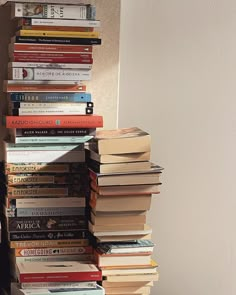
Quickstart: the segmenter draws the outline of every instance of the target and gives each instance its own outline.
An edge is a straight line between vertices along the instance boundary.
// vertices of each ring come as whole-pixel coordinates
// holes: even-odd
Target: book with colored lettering
[[[73,81],[36,81],[30,80],[32,81],[16,80],[5,80],[3,84],[3,91],[8,93],[15,92],[74,92],[72,93],[79,92],[85,92],[86,90],[86,86]]]
[[[72,239],[70,240],[38,240],[18,241],[10,241],[9,245],[11,249],[18,248],[22,248],[20,249],[27,248],[31,248],[50,247],[62,247],[81,246],[88,246],[90,243],[89,239]]]
[[[27,62],[9,62],[8,64],[8,68],[45,68],[64,69],[79,69],[88,70],[92,69],[92,63],[69,63],[52,63],[48,62],[44,63],[40,62],[31,62],[25,61]]]
[[[73,69],[64,69],[42,68],[9,68],[8,71],[8,77],[9,79],[18,80],[30,80],[51,81],[55,80],[55,81],[59,80],[60,81],[64,80],[67,81],[67,80],[74,81],[86,81],[91,79],[91,71],[89,70]]]
[[[99,32],[94,31],[92,32],[81,32],[67,31],[63,31],[55,30],[57,31],[35,30],[20,30],[16,32],[16,36],[27,36],[38,37],[36,36],[43,37],[58,37],[77,38],[98,38],[99,36]]]
[[[92,159],[88,159],[88,165],[90,168],[91,169],[97,173],[119,173],[124,172],[129,173],[127,172],[142,171],[146,171],[151,168],[151,162],[147,161],[134,162],[116,163],[104,163],[106,164],[100,163]]]
[[[49,44],[41,44],[43,45],[36,44],[28,44],[14,43],[10,43],[8,49],[10,55],[14,52],[27,52],[31,53],[36,52],[52,52],[59,53],[57,52],[63,53],[67,53],[65,52],[72,53],[92,53],[93,47],[90,45],[61,45],[57,44],[53,45]]]
[[[53,4],[49,4],[43,3],[45,4],[31,3],[13,3],[11,9],[12,18],[27,17],[33,18],[54,19],[61,19],[90,20],[96,20],[96,6],[88,4],[87,5],[83,4],[73,5],[58,4],[58,5]]]
[[[142,170],[138,171],[126,172],[101,173],[97,173],[90,169],[89,174],[91,180],[95,182],[98,186],[109,186],[109,185],[113,186],[118,185],[123,186],[127,185],[152,184],[156,184],[160,183],[160,178],[162,167],[152,164],[151,168],[147,170],[143,171]]]
[[[135,240],[137,241],[127,242],[120,242],[106,243],[102,243],[97,246],[97,249],[102,253],[107,254],[105,253],[112,254],[130,253],[143,252],[152,253],[154,248],[154,244],[152,241],[148,240]]]
[[[102,40],[99,38],[78,38],[58,37],[36,37],[20,36],[16,36],[11,38],[11,43],[21,43],[32,44],[30,43],[37,44],[54,44],[65,45],[63,44],[76,45],[100,45],[102,44]]]
[[[68,19],[52,19],[36,18],[32,18],[26,17],[28,18],[20,18],[18,22],[18,26],[29,26],[56,27],[82,27],[90,27],[94,28],[96,27],[100,27],[100,21],[98,20],[90,20],[78,19],[74,20]]]
[[[3,117],[3,123],[6,128],[63,128],[61,127],[70,128],[94,128],[103,127],[103,117],[100,115],[85,115],[75,116],[71,115],[67,116],[59,115],[50,115],[52,116],[46,115],[48,116],[23,116],[19,117],[13,116],[7,116]]]
[[[108,211],[98,211],[94,212],[92,209],[90,212],[90,218],[91,222],[95,225],[107,225],[111,224],[115,225],[124,224],[142,224],[146,223],[147,220],[146,215],[147,210],[139,211],[123,211],[119,215],[119,211],[112,212]]]
[[[95,288],[87,288],[77,287],[71,288],[61,287],[63,288],[58,287],[57,289],[52,289],[51,287],[40,289],[21,289],[19,285],[13,285],[11,288],[12,293],[10,294],[15,295],[51,295],[55,294],[60,295],[104,295],[105,291],[103,287],[97,284]]]
[[[123,195],[100,195],[92,190],[91,189],[89,203],[91,208],[95,209],[97,211],[105,212],[134,211],[145,211],[150,209],[152,197],[151,192],[150,194],[136,195]]]
[[[103,164],[116,163],[128,163],[133,162],[150,161],[150,152],[133,153],[121,154],[101,154],[101,155],[95,151],[91,150],[89,150],[88,153],[88,158],[90,158],[93,160]]]
[[[32,102],[37,103],[35,102],[53,103],[57,102],[58,103],[68,103],[87,102],[91,102],[92,98],[90,93],[80,92],[82,93],[31,93],[27,93],[18,92],[14,93],[10,93],[7,95],[9,103],[10,102]]]
[[[20,283],[27,282],[59,282],[88,281],[94,281],[94,280],[98,281],[102,280],[102,274],[100,270],[93,264],[85,264],[77,262],[69,261],[65,261],[64,263],[62,262],[45,263],[41,262],[21,263],[16,263],[17,271],[17,278]]]
[[[131,128],[124,128],[112,130],[104,130],[98,131],[94,140],[90,143],[89,148],[94,151],[101,155],[104,154],[120,154],[133,153],[150,152],[151,146],[151,139],[150,135],[146,132],[136,127]]]

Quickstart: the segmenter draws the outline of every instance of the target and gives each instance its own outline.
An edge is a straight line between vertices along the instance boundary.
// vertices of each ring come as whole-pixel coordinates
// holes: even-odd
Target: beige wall
[[[153,229],[153,239],[157,244],[155,254],[160,265],[160,280],[152,290],[152,295],[236,295],[236,188],[235,184],[236,140],[236,2],[229,0],[222,1],[200,0],[145,0],[123,0],[121,4],[122,8],[121,27],[121,45],[119,126],[140,126],[152,134],[152,159],[165,167],[161,194],[154,198],[150,218]]]

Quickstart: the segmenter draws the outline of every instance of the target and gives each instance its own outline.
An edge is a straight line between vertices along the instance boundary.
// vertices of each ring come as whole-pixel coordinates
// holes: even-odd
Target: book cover
[[[101,272],[95,265],[91,264],[85,264],[77,262],[67,262],[61,263],[63,262],[45,263],[41,262],[33,263],[16,263],[18,279],[20,283],[27,282],[55,282],[62,281],[60,282],[73,281],[94,281],[94,280],[98,281],[102,280]]]
[[[25,3],[13,3],[12,6],[12,17],[23,17],[38,18],[55,19],[53,18],[60,19],[88,19],[95,20],[96,14],[96,7],[91,5],[82,5],[84,4],[77,5],[63,5],[47,4]]]
[[[55,102],[63,103],[70,102],[91,102],[91,94],[82,92],[83,93],[24,93],[20,92],[18,93],[9,93],[8,95],[8,99],[13,102],[46,102],[50,103]]]
[[[23,116],[19,117],[13,116],[5,116],[4,122],[5,128],[63,128],[61,127],[70,128],[94,128],[103,127],[103,117],[99,115],[85,115],[77,116],[69,115],[71,116],[55,115],[51,116]]]
[[[99,32],[93,31],[95,32],[82,32],[66,31],[62,31],[58,30],[54,31],[38,30],[20,30],[15,34],[18,36],[29,36],[38,37],[36,36],[43,37],[58,37],[77,38],[99,38]]]
[[[9,79],[18,80],[39,80],[43,81],[52,80],[50,81],[56,80],[63,81],[61,80],[79,81],[83,81],[81,80],[87,81],[91,79],[91,71],[89,70],[60,69],[28,68],[10,68],[8,72],[8,77]]]
[[[36,37],[20,36],[16,36],[12,38],[11,42],[14,43],[24,43],[31,44],[29,43],[46,44],[56,44],[63,45],[61,44],[80,45],[100,45],[102,44],[102,40],[99,38],[77,38],[57,37]]]
[[[66,19],[50,19],[34,18],[30,18],[26,17],[28,18],[23,18],[19,19],[19,26],[54,26],[61,27],[59,26],[67,27],[65,26],[72,27],[92,27],[92,28],[96,27],[100,27],[100,21],[98,20],[85,20],[79,19],[74,20]]]

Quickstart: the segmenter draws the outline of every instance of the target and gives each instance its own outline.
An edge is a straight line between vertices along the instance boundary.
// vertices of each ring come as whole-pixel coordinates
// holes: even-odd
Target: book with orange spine
[[[43,26],[33,25],[31,26],[23,26],[19,28],[22,30],[38,30],[55,31],[55,30],[62,31],[66,31],[83,32],[93,32],[94,30],[94,28],[92,27],[76,27],[70,26],[72,27],[64,26]]]
[[[103,117],[99,115],[79,115],[75,116],[65,115],[52,115],[48,116],[19,116],[21,117],[13,116],[4,116],[4,125],[8,128],[59,128],[63,127],[70,128],[68,127],[75,128],[92,128],[103,127]]]

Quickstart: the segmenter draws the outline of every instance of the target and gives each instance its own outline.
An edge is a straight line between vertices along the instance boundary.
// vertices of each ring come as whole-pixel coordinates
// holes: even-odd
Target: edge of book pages
[[[49,3],[60,4],[74,4],[74,5],[78,4],[78,0],[39,0],[41,1],[35,0],[16,0],[18,1],[12,0],[0,0],[0,6],[2,6],[6,4],[14,3],[15,2],[32,3],[46,3],[51,4]]]

